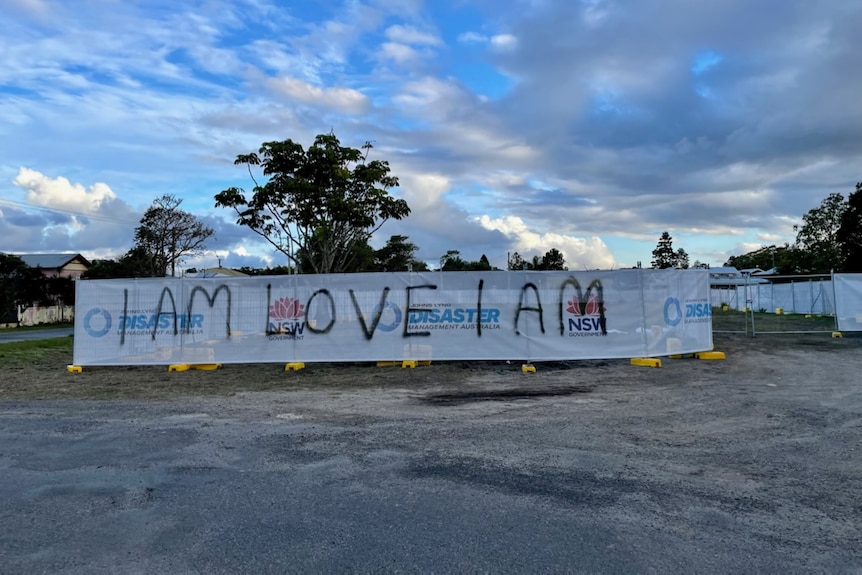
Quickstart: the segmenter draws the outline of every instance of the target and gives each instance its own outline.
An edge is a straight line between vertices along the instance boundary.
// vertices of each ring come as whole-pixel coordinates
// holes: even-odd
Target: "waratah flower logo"
[[[304,317],[304,307],[298,300],[288,297],[277,299],[270,307],[270,317],[281,320],[295,320]]]
[[[596,316],[600,315],[600,306],[596,295],[591,295],[589,298],[585,308],[585,315],[592,316]],[[580,304],[578,296],[574,296],[568,303],[567,311],[572,314],[577,316],[581,316]]]

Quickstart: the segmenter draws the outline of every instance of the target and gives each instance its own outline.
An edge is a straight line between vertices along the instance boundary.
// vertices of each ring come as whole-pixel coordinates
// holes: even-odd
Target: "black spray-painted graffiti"
[[[209,307],[213,308],[219,295],[225,294],[227,307],[225,325],[227,339],[231,334],[231,313],[233,298],[229,285],[221,284],[211,293],[200,285],[191,290],[184,316],[178,313],[175,297],[170,287],[164,287],[160,295],[155,313],[145,324],[147,328],[151,328],[151,338],[155,339],[159,329],[173,324],[172,333],[176,336],[182,330],[189,334],[195,323],[192,312],[196,295],[202,294]],[[607,334],[603,286],[599,279],[592,280],[584,291],[578,280],[571,276],[561,282],[558,292],[558,316],[560,335],[565,335],[564,313],[567,290],[573,290],[581,317],[586,315],[590,297],[594,296],[594,305],[598,308],[599,324],[602,336]],[[533,282],[527,282],[521,287],[517,306],[514,312],[514,329],[516,335],[521,335],[520,324],[522,313],[536,313],[540,332],[545,333],[544,312],[539,288]],[[374,307],[369,324],[353,289],[348,290],[361,329],[366,340],[372,340],[379,325],[382,313],[387,305],[391,289],[387,286],[382,289],[378,304]],[[406,313],[403,322],[402,338],[431,336],[430,330],[410,330],[411,313],[427,311],[422,307],[413,306],[413,291],[418,290],[436,290],[438,286],[430,283],[406,287]],[[317,298],[324,298],[329,306],[329,322],[320,326],[309,323],[305,326],[312,334],[327,334],[337,323],[335,298],[326,288],[316,290],[307,301],[304,309],[309,310]],[[481,338],[483,313],[482,302],[484,280],[480,279],[477,286],[476,306],[468,311],[478,319],[475,323],[476,335]],[[271,329],[272,284],[267,284],[267,309],[264,321],[264,331],[268,336],[283,332]],[[128,315],[128,289],[125,289],[120,343],[124,344],[126,330],[135,325],[127,319],[135,317]],[[169,311],[165,310],[166,298],[170,303]]]
[[[199,286],[194,287],[189,295],[188,303],[185,315],[181,316],[178,312],[173,291],[168,287],[163,288],[159,298],[155,313],[145,321],[146,328],[151,328],[151,338],[155,340],[159,329],[165,326],[165,321],[173,324],[173,335],[178,335],[181,326],[185,333],[190,333],[194,324],[192,313],[193,306],[196,295],[203,294],[210,308],[214,307],[216,299],[220,293],[224,292],[227,298],[226,317],[226,337],[230,339],[231,331],[230,327],[232,303],[232,294],[228,285],[222,284],[215,289],[212,295],[203,287]],[[120,334],[120,345],[124,344],[127,330],[135,327],[136,316],[129,314],[128,303],[128,289],[123,289],[124,300]],[[171,311],[164,311],[165,297],[170,299]]]
[[[598,279],[594,279],[587,287],[586,293],[583,292],[580,284],[574,277],[570,277],[562,282],[559,292],[559,299],[558,314],[560,335],[564,335],[565,331],[563,311],[564,312],[563,302],[565,301],[564,294],[567,287],[570,286],[574,288],[576,293],[580,315],[585,316],[590,295],[595,289],[596,295],[596,302],[599,314],[599,324],[602,335],[607,335],[607,331],[605,311],[604,294],[602,283]]]
[[[590,295],[595,291],[596,299],[599,315],[599,324],[602,335],[607,335],[604,296],[603,287],[599,279],[595,279],[589,284],[585,294],[580,284],[574,277],[569,277],[560,285],[558,300],[558,315],[560,335],[565,335],[564,312],[565,292],[568,287],[574,288],[580,315],[585,316]],[[516,335],[520,335],[519,326],[519,320],[522,311],[537,313],[541,334],[545,333],[543,308],[539,290],[535,284],[528,282],[521,289],[518,306],[515,313],[514,325]],[[535,305],[526,305],[525,301],[529,290],[534,294]]]
[[[605,313],[604,290],[600,280],[595,279],[589,283],[585,292],[576,278],[570,276],[562,282],[559,289],[558,306],[558,318],[560,334],[565,335],[564,309],[566,289],[574,289],[579,310],[581,316],[586,315],[589,298],[595,294],[599,317],[599,324],[602,335],[607,335],[607,322]],[[530,281],[521,287],[518,305],[514,315],[514,327],[516,335],[520,335],[519,322],[522,312],[537,312],[541,334],[545,334],[544,319],[544,312],[538,287]],[[379,303],[376,308],[369,328],[353,290],[348,290],[366,340],[371,340],[379,323],[381,314],[386,304],[390,288],[386,286],[382,291]],[[419,289],[438,289],[434,283],[406,287],[406,318],[403,323],[403,338],[416,336],[425,337],[432,335],[430,331],[410,331],[409,320],[411,312],[422,312],[423,308],[412,306],[412,291]],[[484,280],[480,279],[477,288],[476,318],[482,317],[482,299]],[[335,323],[334,315],[335,305],[330,294],[325,292],[330,299],[332,318],[325,331],[311,330],[317,333],[326,333]],[[526,305],[527,293],[532,292],[535,299],[535,305]],[[482,322],[476,321],[476,335],[482,337]],[[316,295],[323,290],[319,290],[309,299],[308,306]]]

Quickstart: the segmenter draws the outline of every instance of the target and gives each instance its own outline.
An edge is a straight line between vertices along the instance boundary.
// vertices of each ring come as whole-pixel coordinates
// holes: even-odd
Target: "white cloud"
[[[527,259],[535,255],[541,256],[550,249],[556,248],[563,254],[569,269],[611,269],[616,265],[613,255],[602,239],[596,236],[585,238],[549,232],[538,232],[531,230],[519,216],[507,216],[500,218],[491,218],[485,214],[476,220],[486,229],[502,232],[511,242],[512,249]]]
[[[457,39],[460,43],[472,44],[483,44],[488,42],[489,38],[485,35],[476,32],[471,31],[460,34]]]
[[[508,34],[498,34],[500,35],[495,35],[490,38],[490,43],[493,48],[502,51],[507,51],[515,49],[518,44],[518,40],[514,35]]]
[[[334,87],[328,88],[316,86],[296,78],[287,77],[269,79],[269,85],[279,93],[304,104],[334,108],[346,113],[357,114],[365,110],[369,104],[368,97],[356,90],[340,87]]]
[[[402,44],[419,45],[437,46],[442,43],[439,37],[432,33],[422,31],[412,26],[396,25],[388,27],[385,33],[386,37],[393,42]]]
[[[21,167],[13,182],[17,186],[26,190],[28,201],[36,205],[53,207],[86,214],[96,213],[106,201],[115,199],[116,195],[106,183],[96,183],[87,188],[80,184],[73,184],[65,177],[51,178],[35,170]]]
[[[418,52],[408,45],[392,42],[386,42],[381,45],[379,55],[380,59],[393,61],[399,64],[405,64],[416,60],[421,56]]]
[[[237,0],[186,4],[95,2],[0,0],[9,23],[0,42],[0,120],[7,185],[21,164],[86,182],[111,181],[113,188],[18,174],[31,204],[108,217],[105,204],[143,206],[158,194],[181,189],[197,209],[211,209],[213,191],[232,185],[241,172],[229,160],[271,138],[305,141],[331,128],[350,146],[372,139],[384,158],[398,162],[403,194],[415,209],[409,225],[423,230],[420,246],[435,256],[454,248],[500,253],[513,238],[544,252],[544,230],[555,230],[562,237],[604,238],[621,260],[647,259],[661,230],[697,236],[704,245],[783,242],[804,213],[832,191],[850,193],[859,176],[862,76],[847,73],[857,63],[862,4],[838,0],[799,4],[797,11],[782,10],[782,0],[761,0],[757,11],[741,0],[712,3],[675,3],[673,10],[656,11],[650,2],[601,0],[525,0],[500,4],[444,48],[460,8],[416,0],[353,0],[320,9],[287,8],[276,0]],[[69,225],[63,213],[25,209],[15,200],[3,206],[3,241],[37,238],[45,225]],[[516,214],[530,230],[518,232],[516,226],[486,229],[473,219],[482,213],[493,219]],[[692,56],[713,52],[722,62],[693,78]],[[101,243],[95,226],[65,238],[54,228],[42,237]],[[697,96],[701,84],[710,90],[711,99]],[[639,244],[631,257],[621,243]],[[55,192],[65,185],[72,195]]]
[[[451,189],[451,181],[444,174],[425,173],[408,173],[400,177],[400,195],[404,197],[413,212],[421,212],[440,201],[444,194]]]

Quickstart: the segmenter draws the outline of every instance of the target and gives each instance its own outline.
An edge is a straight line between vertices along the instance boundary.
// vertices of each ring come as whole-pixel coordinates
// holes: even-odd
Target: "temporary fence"
[[[586,272],[456,272],[345,274],[212,278],[169,278],[126,280],[88,280],[77,282],[74,359],[76,365],[287,362],[488,359],[553,360],[659,356],[712,350],[712,330],[708,270],[633,270]]]
[[[752,335],[770,333],[821,333],[853,331],[862,331],[862,274],[835,273],[827,275],[792,276],[769,276],[769,283],[761,283],[764,278],[747,278],[743,285],[711,289],[711,302],[716,310],[713,326],[715,332],[744,332]]]
[[[831,275],[805,275],[783,276],[777,275],[770,278],[746,276],[740,285],[715,287],[710,289],[710,301],[715,308],[726,304],[730,309],[742,311],[751,310],[766,312],[776,312],[790,314],[808,314],[831,315],[835,313],[834,289]]]
[[[834,294],[836,306],[836,318],[838,329],[842,331],[862,331],[862,274],[834,274]]]

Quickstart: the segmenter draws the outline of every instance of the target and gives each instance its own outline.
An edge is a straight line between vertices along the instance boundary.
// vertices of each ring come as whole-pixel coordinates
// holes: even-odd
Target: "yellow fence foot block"
[[[630,360],[631,365],[660,368],[661,366],[661,360],[657,358],[633,358]]]
[[[67,367],[67,371],[71,373],[81,373],[82,371],[82,366],[74,365],[68,365]]]
[[[832,338],[843,338],[843,336],[842,332],[832,332]]]
[[[403,368],[413,368],[417,367],[419,361],[415,360],[403,360],[401,364],[402,369]]]
[[[521,369],[523,373],[536,373],[536,367],[533,365],[525,364],[523,365],[522,365]]]
[[[197,370],[210,371],[219,369],[221,366],[221,364],[215,363],[211,363],[209,364],[190,364],[188,369]]]
[[[177,372],[186,371],[190,369],[190,365],[188,364],[174,364],[168,366],[168,371],[171,372]]]
[[[726,359],[726,355],[724,352],[716,351],[711,351],[707,352],[700,352],[695,354],[695,358],[702,360],[722,360]]]
[[[292,362],[285,365],[284,371],[298,371],[305,368],[304,362]]]
[[[391,367],[395,366],[400,365],[401,362],[395,361],[377,361],[376,366],[379,367]]]

